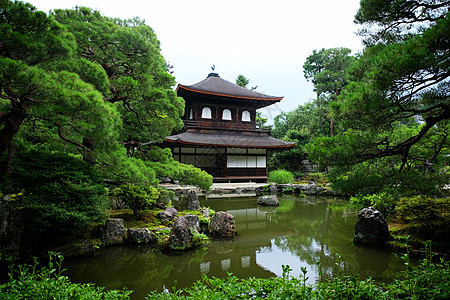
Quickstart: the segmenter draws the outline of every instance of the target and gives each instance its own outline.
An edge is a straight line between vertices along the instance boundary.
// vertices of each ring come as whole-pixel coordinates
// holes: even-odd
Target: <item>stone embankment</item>
[[[300,194],[313,195],[336,196],[336,194],[327,186],[319,185],[314,182],[295,184],[272,184],[247,182],[249,183],[214,183],[209,191],[204,191],[192,186],[183,186],[171,184],[162,184],[166,188],[175,191],[176,194],[180,196],[186,196],[190,190],[195,190],[199,196],[204,196],[207,198],[228,198],[237,197],[260,196],[266,194],[273,194],[270,190],[271,186],[276,189],[277,193],[282,194]]]

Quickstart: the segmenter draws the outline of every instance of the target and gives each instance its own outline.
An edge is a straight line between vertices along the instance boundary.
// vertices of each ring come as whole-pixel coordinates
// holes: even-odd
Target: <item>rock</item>
[[[98,245],[97,241],[88,239],[78,241],[74,243],[66,244],[62,246],[55,249],[55,251],[62,254],[65,258],[72,257],[87,257],[94,256],[96,251],[98,247]]]
[[[388,226],[381,212],[372,207],[361,209],[358,214],[358,220],[355,228],[354,243],[364,245],[382,245],[391,240],[391,236],[389,232]]]
[[[220,211],[215,213],[210,223],[209,228],[210,235],[214,237],[233,237],[236,233],[234,216],[226,212]]]
[[[11,256],[15,257],[19,256],[21,250],[22,234],[23,236],[24,225],[22,220],[22,216],[19,210],[11,206],[9,200],[0,200],[0,253],[2,253],[4,258]]]
[[[315,195],[317,191],[317,187],[314,181],[311,182],[313,183],[309,183],[306,188],[305,191],[306,194],[309,195]]]
[[[255,190],[256,196],[261,196],[265,194],[266,192],[266,188],[263,186],[258,186],[260,187],[256,187]]]
[[[163,202],[159,202],[155,204],[154,205],[155,208],[164,209],[166,208],[166,204],[162,203]]]
[[[105,227],[103,241],[106,244],[119,244],[123,243],[124,239],[126,236],[126,229],[123,223],[123,219],[120,219],[110,218],[105,222]]]
[[[271,184],[269,187],[269,191],[270,195],[276,195],[277,193],[277,188],[276,184]]]
[[[190,228],[194,230],[197,234],[200,230],[200,226],[199,217],[195,215],[191,214],[186,214],[188,215],[183,216],[189,223],[190,224]]]
[[[209,209],[207,208],[203,208],[201,212],[204,218],[208,218],[209,216]]]
[[[270,196],[260,196],[257,201],[258,206],[259,205],[266,206],[279,206],[279,201],[276,195],[272,195]]]
[[[188,210],[199,210],[200,208],[200,202],[199,202],[197,193],[193,190],[190,190],[188,193],[187,197],[186,208]]]
[[[176,250],[183,250],[192,247],[192,234],[190,229],[191,225],[187,219],[183,217],[178,217],[175,221],[171,230],[169,240],[169,248]]]
[[[160,213],[160,217],[163,222],[168,222],[174,219],[176,216],[178,212],[175,208],[171,207],[167,207],[164,211]]]
[[[255,188],[255,192],[257,196],[261,196],[269,194],[272,195],[276,195],[277,193],[277,185],[272,183],[272,184],[264,186],[260,186]]]
[[[128,235],[128,241],[132,243],[145,244],[150,244],[156,242],[156,239],[152,234],[148,228],[130,228],[129,227],[127,237]]]

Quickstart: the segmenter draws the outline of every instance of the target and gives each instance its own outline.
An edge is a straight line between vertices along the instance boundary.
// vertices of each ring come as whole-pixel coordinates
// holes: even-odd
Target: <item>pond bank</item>
[[[247,182],[243,183],[213,183],[209,191],[205,191],[193,186],[184,186],[168,183],[159,184],[166,189],[172,190],[179,196],[187,195],[190,190],[194,190],[200,196],[204,196],[207,198],[224,198],[247,197],[256,196],[270,183],[264,183]],[[327,186],[321,185],[314,183],[301,183],[299,184],[275,184],[278,193],[294,193],[298,194],[303,193],[307,195],[337,196],[338,195]]]

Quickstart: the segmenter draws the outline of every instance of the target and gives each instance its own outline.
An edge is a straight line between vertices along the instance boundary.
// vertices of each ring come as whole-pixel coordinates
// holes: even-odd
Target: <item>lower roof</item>
[[[228,147],[249,148],[287,148],[295,146],[298,143],[279,140],[267,135],[260,135],[252,133],[230,132],[205,132],[188,131],[167,137],[165,141],[172,143],[178,143],[187,145],[210,146]]]

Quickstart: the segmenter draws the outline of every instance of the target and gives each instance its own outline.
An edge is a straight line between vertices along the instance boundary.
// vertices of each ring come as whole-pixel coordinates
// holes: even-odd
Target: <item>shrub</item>
[[[385,192],[381,192],[376,194],[352,197],[350,199],[350,203],[360,209],[367,207],[372,206],[378,210],[386,217],[393,213],[395,210],[396,205],[398,201],[396,197],[389,193]]]
[[[305,176],[305,173],[304,173],[297,171],[293,173],[296,179],[297,178],[301,178]]]
[[[282,184],[291,183],[293,180],[293,175],[291,172],[284,170],[276,170],[269,172],[268,182],[273,182],[278,184]]]
[[[439,199],[423,196],[416,196],[414,197],[405,197],[401,199],[396,211],[402,217],[411,219],[419,223],[423,227],[432,230],[437,227],[450,225],[450,199],[446,198]]]
[[[140,216],[143,210],[151,208],[153,204],[155,204],[160,195],[160,191],[156,188],[152,186],[148,186],[129,184],[125,184],[115,189],[109,194],[113,197],[119,198],[122,201],[132,210],[135,216]]]
[[[24,221],[28,232],[47,232],[49,236],[56,234],[53,238],[64,235],[75,230],[83,228],[91,223],[100,222],[106,217],[106,211],[109,205],[106,196],[106,190],[102,183],[102,179],[96,171],[87,163],[75,157],[62,153],[55,153],[39,151],[19,152],[12,164],[11,173],[7,178],[10,186],[10,192],[16,192],[16,206],[23,208]]]
[[[20,265],[14,273],[14,269],[10,273],[9,282],[0,286],[0,299],[25,299],[30,300],[53,299],[69,299],[92,300],[103,299],[107,300],[124,299],[128,299],[131,292],[126,290],[120,291],[114,290],[106,291],[101,287],[97,287],[91,284],[83,284],[71,283],[68,277],[60,275],[62,271],[61,264],[63,259],[62,256],[51,254],[48,267],[39,268],[36,259],[33,265],[30,266]]]

